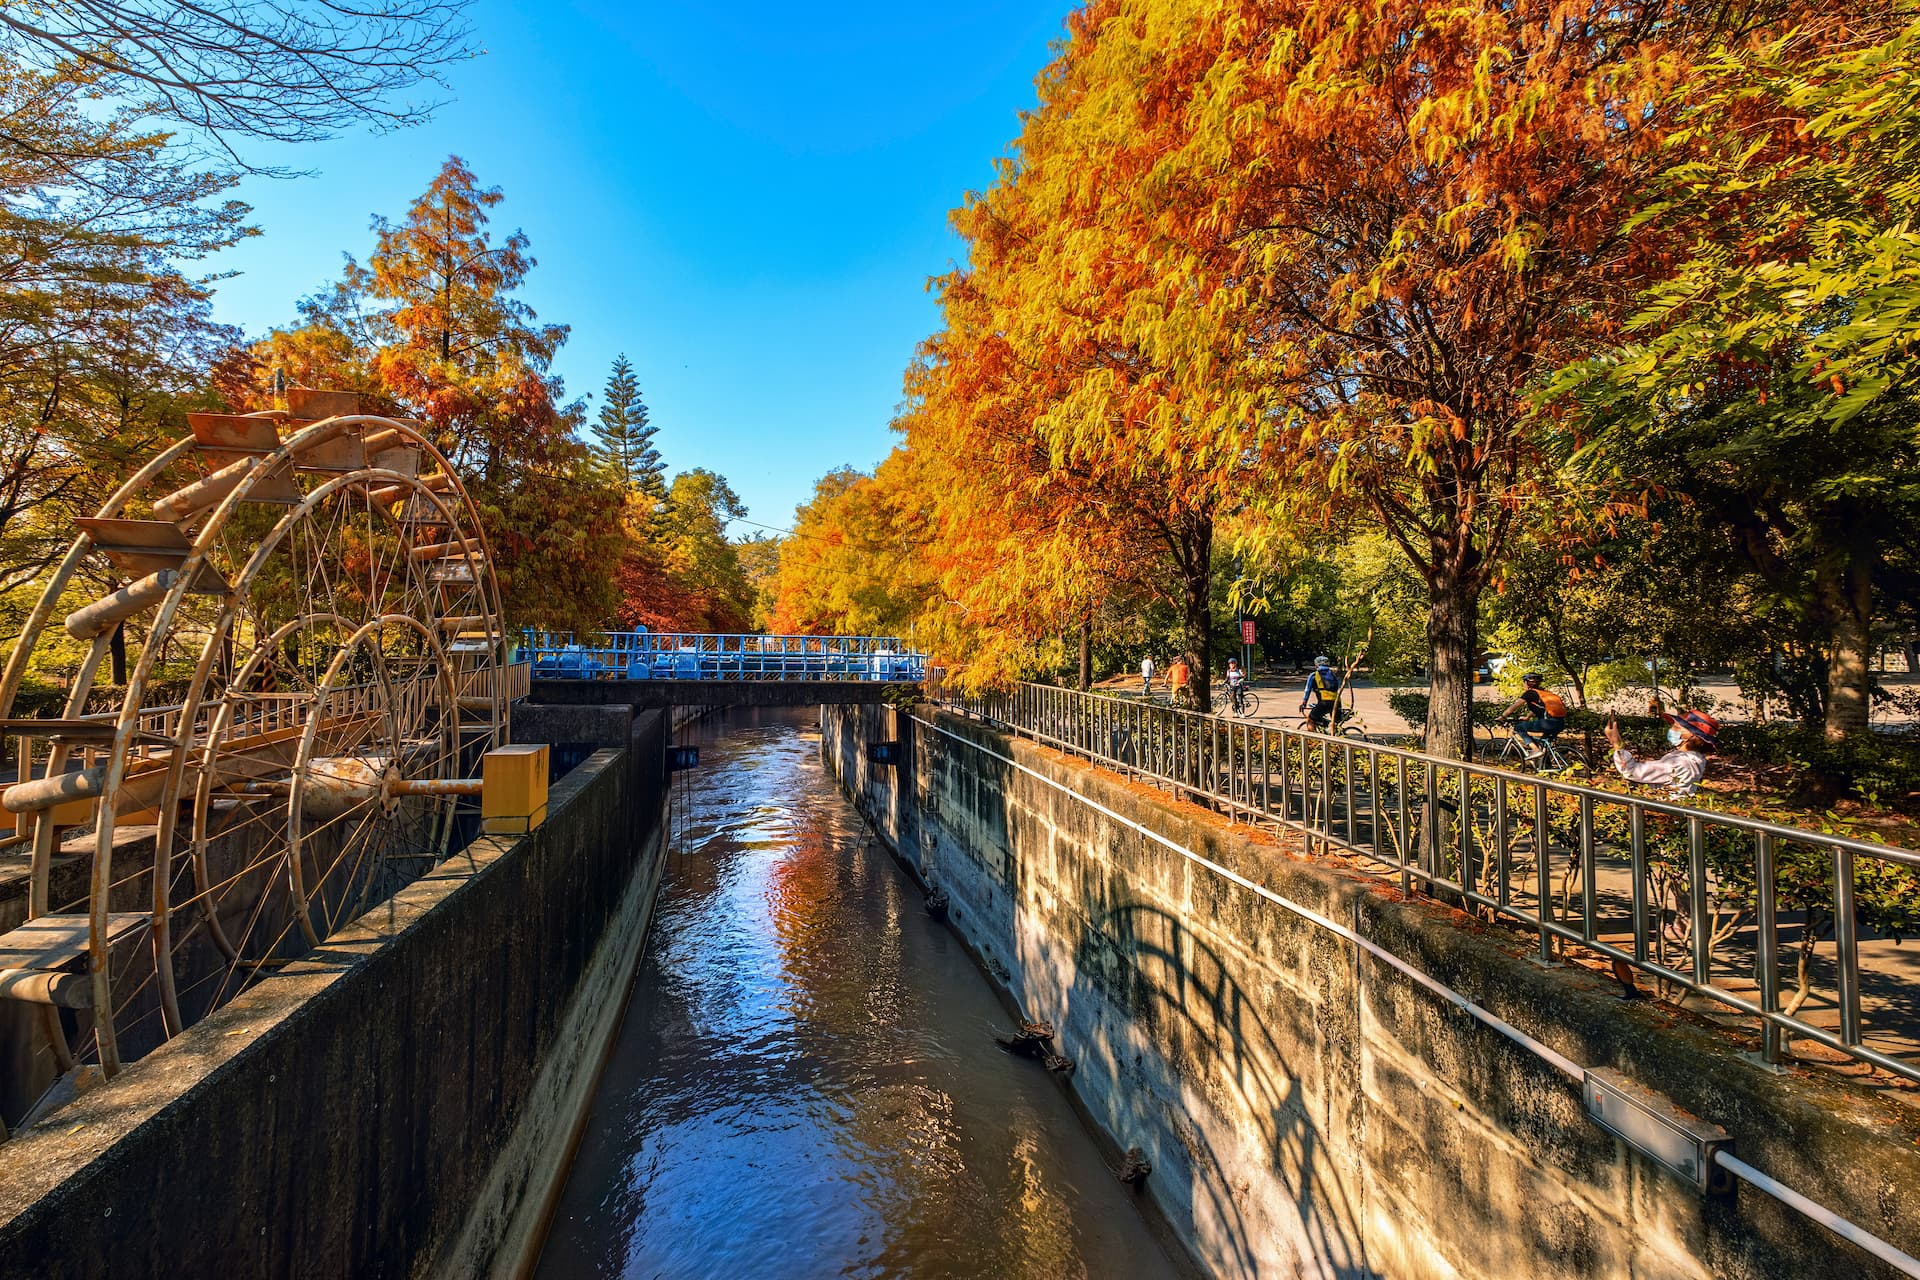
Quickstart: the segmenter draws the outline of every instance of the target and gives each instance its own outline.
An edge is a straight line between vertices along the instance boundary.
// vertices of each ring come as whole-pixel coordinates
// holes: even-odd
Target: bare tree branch
[[[34,6],[0,5],[0,47],[43,72],[64,64],[81,66],[138,104],[144,115],[180,122],[232,155],[234,141],[245,137],[288,143],[316,140],[362,124],[382,129],[419,124],[439,103],[403,97],[424,84],[441,85],[444,68],[474,55],[465,15],[468,0],[367,0],[362,5],[325,0],[50,0]]]

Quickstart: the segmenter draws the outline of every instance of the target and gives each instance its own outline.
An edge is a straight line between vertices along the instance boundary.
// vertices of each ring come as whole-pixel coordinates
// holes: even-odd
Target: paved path
[[[1374,740],[1388,740],[1414,732],[1411,726],[1392,712],[1387,703],[1388,693],[1405,687],[1424,693],[1424,684],[1377,684],[1367,677],[1356,677],[1352,682],[1355,708]],[[1262,703],[1256,722],[1291,728],[1299,720],[1298,709],[1307,674],[1257,675],[1253,685]],[[1709,677],[1698,682],[1696,689],[1711,699],[1715,714],[1724,721],[1737,722],[1747,719],[1739,688],[1730,677]],[[1599,709],[1644,716],[1649,691],[1643,686],[1623,690]],[[1877,677],[1888,689],[1905,693],[1920,691],[1920,675],[1887,672]],[[1141,682],[1137,676],[1110,678],[1096,686],[1100,692],[1137,697]],[[1877,726],[1911,726],[1917,722],[1911,714],[1889,708],[1877,709],[1872,722]],[[1495,686],[1476,686],[1477,699],[1503,703],[1507,699]],[[1224,709],[1225,684],[1215,684],[1217,709]],[[1165,691],[1165,674],[1156,675],[1156,691]],[[1571,690],[1563,690],[1571,703]]]
[[[1252,721],[1276,727],[1294,727],[1300,718],[1299,707],[1306,680],[1306,673],[1276,677],[1263,675],[1255,679],[1253,687],[1261,702],[1260,714]],[[1379,739],[1388,739],[1412,733],[1412,727],[1388,708],[1386,695],[1399,685],[1378,685],[1363,677],[1353,680],[1354,707],[1366,725],[1370,736]],[[1124,696],[1139,696],[1140,682],[1136,674],[1131,680],[1110,679],[1096,687],[1099,692]],[[1225,710],[1225,685],[1215,685],[1216,710]],[[1164,677],[1156,676],[1156,693],[1165,690]],[[1481,690],[1483,696],[1490,696],[1491,691]]]

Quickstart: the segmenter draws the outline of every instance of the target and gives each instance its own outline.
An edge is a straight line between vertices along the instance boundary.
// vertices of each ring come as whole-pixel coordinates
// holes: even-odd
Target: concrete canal
[[[1147,1221],[1059,1086],[1038,1063],[1003,1053],[992,1036],[1014,1022],[951,930],[929,918],[915,886],[848,803],[820,759],[817,711],[734,712],[685,732],[702,747],[702,766],[676,784],[668,864],[644,963],[548,1233],[538,1273],[546,1277],[868,1276],[1160,1276],[1178,1273]]]

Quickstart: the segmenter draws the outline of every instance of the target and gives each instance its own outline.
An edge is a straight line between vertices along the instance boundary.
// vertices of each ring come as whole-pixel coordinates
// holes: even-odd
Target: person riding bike
[[[1333,670],[1330,658],[1318,655],[1314,660],[1315,670],[1308,678],[1299,711],[1307,714],[1314,728],[1323,732],[1328,729],[1339,705],[1342,678]]]
[[[1143,658],[1140,669],[1143,685],[1142,696],[1149,699],[1152,695],[1152,682],[1155,669],[1152,657],[1150,655]]]
[[[1566,702],[1555,692],[1544,686],[1542,673],[1530,671],[1523,676],[1523,691],[1497,717],[1504,720],[1517,714],[1523,706],[1530,712],[1529,718],[1513,720],[1511,728],[1521,740],[1523,750],[1529,759],[1536,759],[1544,753],[1544,748],[1535,737],[1551,738],[1565,729],[1567,714]]]
[[[1189,665],[1184,655],[1177,654],[1169,670],[1169,692],[1172,703],[1177,706],[1185,706],[1187,701],[1191,676]]]
[[[1230,703],[1236,710],[1240,707],[1245,688],[1245,675],[1235,658],[1228,658],[1225,677]]]

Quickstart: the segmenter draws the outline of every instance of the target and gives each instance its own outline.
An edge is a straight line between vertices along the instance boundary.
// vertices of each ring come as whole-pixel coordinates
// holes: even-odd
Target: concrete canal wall
[[[0,1150],[0,1274],[45,1277],[179,1275],[253,1277],[472,1276],[513,1269],[533,1245],[565,1165],[638,960],[664,856],[666,713],[546,713],[516,710],[516,739],[570,744],[581,761],[552,787],[548,821],[528,836],[481,838],[299,963],[289,966]]]
[[[1772,1074],[1744,1058],[1733,1036],[1644,1001],[1623,1001],[1618,985],[1578,967],[1544,970],[1523,957],[1527,944],[1428,902],[1399,902],[1378,883],[1299,856],[1273,839],[964,719],[921,709],[931,728],[888,708],[825,708],[822,747],[848,793],[907,864],[951,896],[951,923],[1030,1017],[1054,1023],[1057,1049],[1076,1062],[1071,1087],[1117,1148],[1139,1147],[1153,1168],[1143,1188],[1201,1266],[1216,1276],[1577,1277],[1751,1280],[1894,1274],[1797,1213],[1752,1190],[1705,1200],[1589,1121],[1575,1082],[1356,947],[1129,828],[1132,822],[1348,927],[1583,1065],[1613,1067],[1735,1134],[1739,1156],[1903,1249],[1920,1253],[1920,1135],[1911,1106],[1825,1075]],[[869,744],[897,743],[897,763],[870,762]]]

